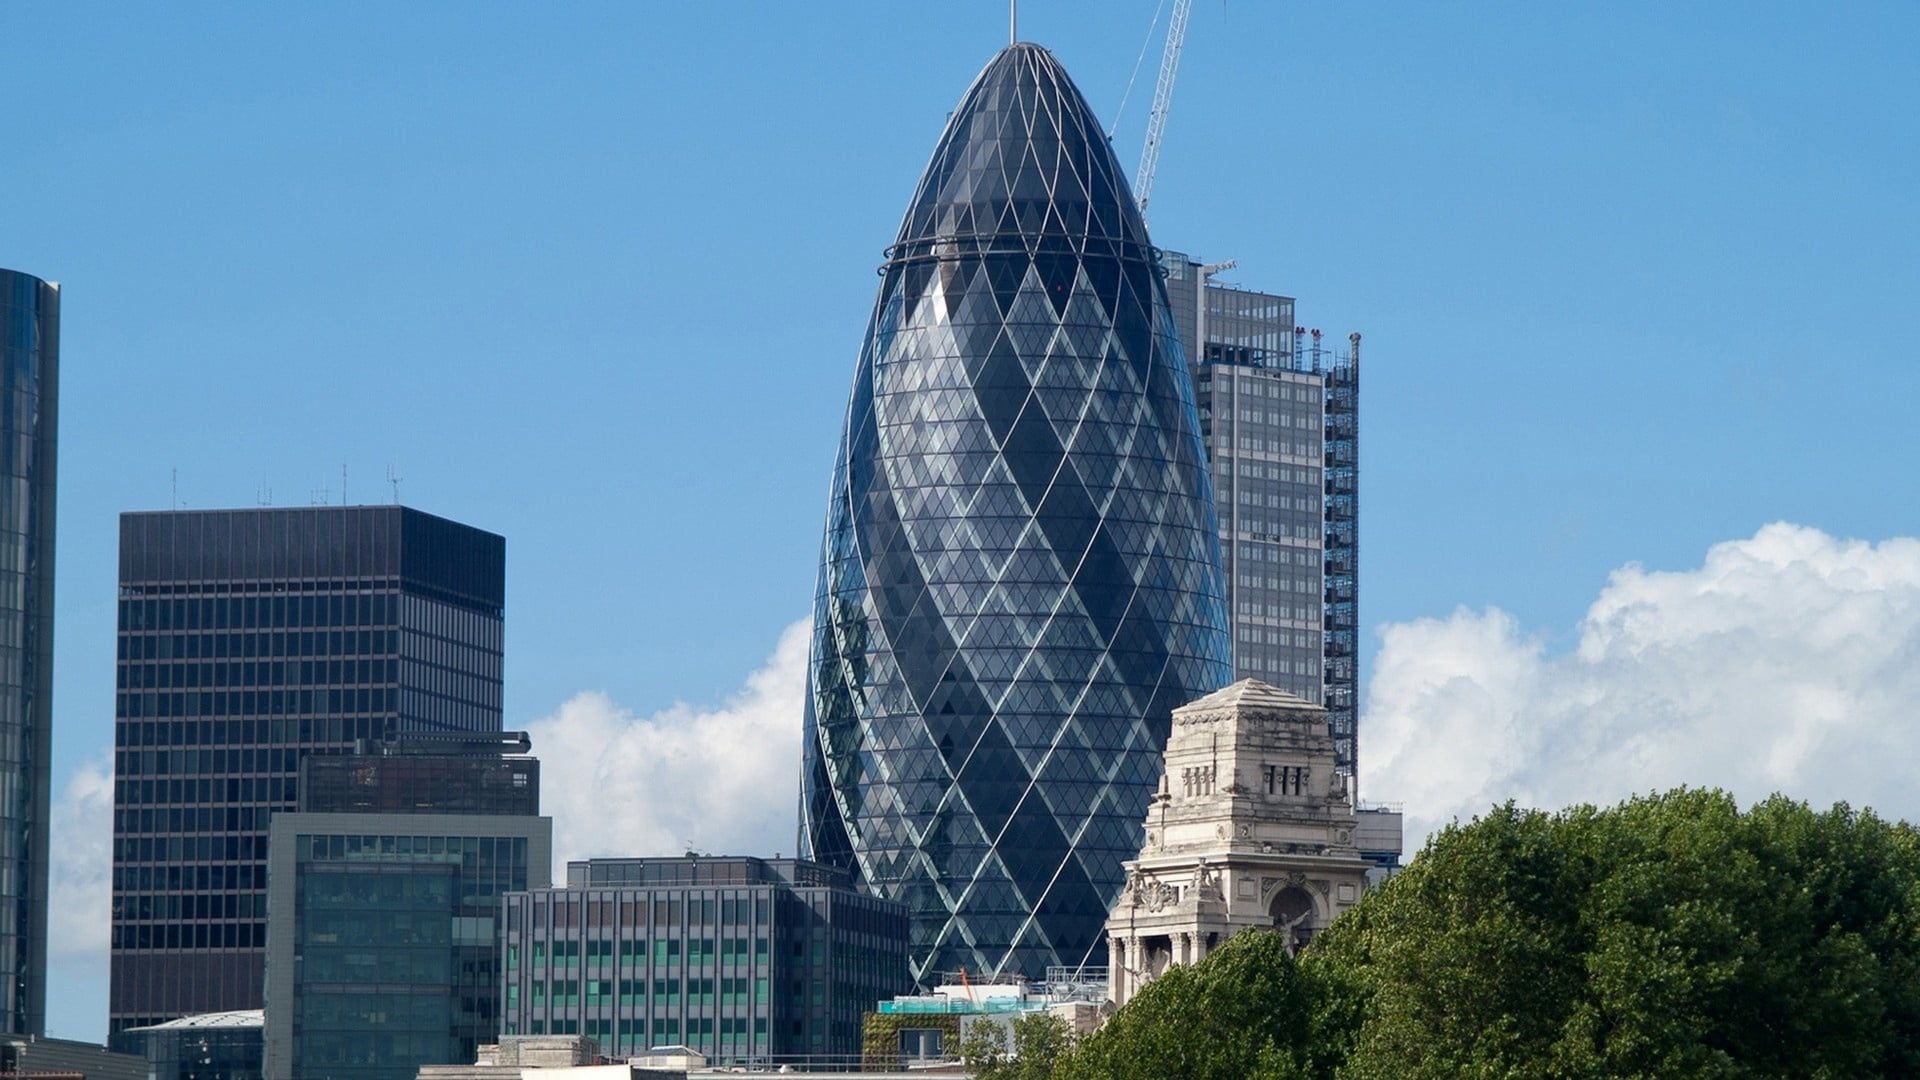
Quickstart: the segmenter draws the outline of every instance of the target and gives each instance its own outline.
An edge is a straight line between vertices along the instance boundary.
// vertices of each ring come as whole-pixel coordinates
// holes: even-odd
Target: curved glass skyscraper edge
[[[1023,43],[999,53],[967,92],[940,139],[882,269],[882,284],[858,363],[833,477],[816,594],[801,809],[804,852],[855,869],[870,890],[909,905],[915,975],[924,981],[950,970],[1041,976],[1048,966],[1089,963],[1155,784],[1172,708],[1229,681],[1227,624],[1213,501],[1191,388],[1155,253],[1100,124],[1051,53]]]
[[[56,465],[60,287],[27,274],[0,269],[0,475],[6,482],[0,489],[0,1031],[22,1034],[44,1034],[48,885]]]

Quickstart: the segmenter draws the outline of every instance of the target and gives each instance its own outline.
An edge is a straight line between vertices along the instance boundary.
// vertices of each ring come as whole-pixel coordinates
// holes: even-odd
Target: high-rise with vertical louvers
[[[1135,854],[1174,707],[1228,683],[1229,642],[1212,495],[1188,371],[1169,309],[1159,261],[1101,125],[1054,56],[1033,44],[1014,44],[993,58],[952,114],[881,269],[882,282],[854,378],[831,488],[815,608],[802,797],[801,847],[811,858],[852,867],[868,890],[909,905],[914,975],[923,981],[944,971],[1042,976],[1050,965],[1103,964],[1102,926],[1125,860]]]
[[[58,286],[23,273],[0,269],[0,472],[6,483],[0,490],[0,1033],[43,1035],[46,964],[51,693],[54,602],[55,483],[60,294]]]
[[[267,931],[269,820],[295,809],[301,763],[310,755],[349,752],[360,742],[408,732],[500,732],[505,540],[497,535],[398,505],[130,513],[121,515],[109,1025],[112,1034],[193,1014],[261,1007]]]

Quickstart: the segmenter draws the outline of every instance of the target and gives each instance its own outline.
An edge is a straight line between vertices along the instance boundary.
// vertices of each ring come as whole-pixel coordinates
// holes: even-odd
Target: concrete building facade
[[[1136,859],[1126,862],[1126,884],[1107,922],[1110,996],[1119,1005],[1172,965],[1196,963],[1232,935],[1250,929],[1273,929],[1288,935],[1290,947],[1298,947],[1361,899],[1372,865],[1356,848],[1356,816],[1346,776],[1338,771],[1324,709],[1276,687],[1249,678],[1176,710],[1161,785],[1146,818],[1145,843]]]

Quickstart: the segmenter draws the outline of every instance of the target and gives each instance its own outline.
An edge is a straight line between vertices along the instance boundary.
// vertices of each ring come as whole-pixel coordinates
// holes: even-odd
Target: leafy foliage
[[[1272,934],[1242,934],[1197,966],[1160,978],[1061,1062],[1055,1077],[1338,1076],[1352,1078],[1490,1076],[1864,1077],[1920,1075],[1920,832],[1841,805],[1823,813],[1778,796],[1742,812],[1725,792],[1682,789],[1601,810],[1583,806],[1552,815],[1508,805],[1437,835],[1410,867],[1321,934],[1296,964]]]
[[[1004,1029],[994,1024],[975,1024],[961,1044],[961,1053],[977,1080],[1048,1080],[1063,1057],[1072,1051],[1076,1041],[1074,1032],[1064,1020],[1045,1011],[1016,1017],[1012,1022],[1013,1046],[1009,1053]]]
[[[1193,1080],[1244,1080],[1304,1076],[1306,1029],[1299,1021],[1307,1014],[1308,999],[1297,969],[1278,933],[1246,933],[1235,937],[1197,966],[1173,968],[1150,984],[1064,1059],[1053,1075],[1068,1080],[1150,1080],[1179,1076]]]

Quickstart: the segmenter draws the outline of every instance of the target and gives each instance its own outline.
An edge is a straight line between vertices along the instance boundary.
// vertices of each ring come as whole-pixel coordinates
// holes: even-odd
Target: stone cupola
[[[1175,710],[1161,783],[1146,816],[1145,842],[1137,859],[1126,862],[1127,882],[1108,919],[1111,995],[1120,1004],[1171,964],[1196,962],[1232,934],[1251,928],[1280,929],[1297,948],[1357,900],[1366,887],[1368,865],[1354,845],[1355,811],[1346,777],[1335,772],[1335,752],[1324,709],[1268,684],[1247,678]]]

